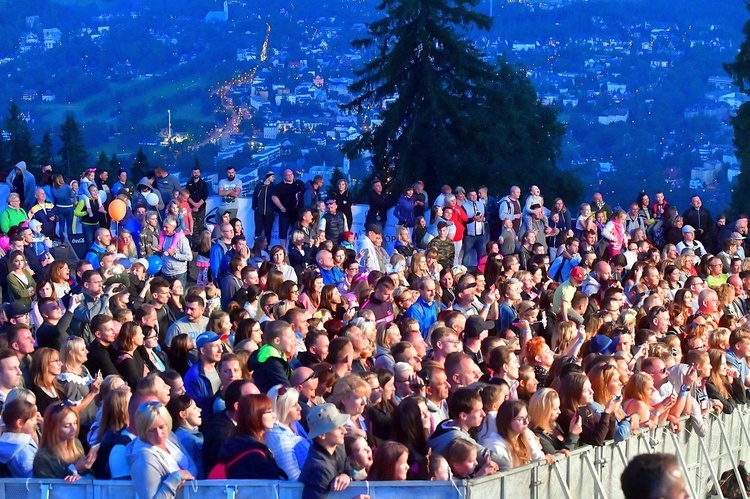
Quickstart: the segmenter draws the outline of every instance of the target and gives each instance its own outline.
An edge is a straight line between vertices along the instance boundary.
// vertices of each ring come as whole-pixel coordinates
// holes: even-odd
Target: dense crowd
[[[292,480],[304,483],[304,498],[316,498],[347,488],[352,480],[443,480],[484,476],[539,460],[548,462],[581,446],[626,439],[636,431],[663,423],[680,433],[685,415],[696,434],[705,435],[709,415],[745,405],[750,379],[750,329],[746,298],[750,287],[748,217],[714,219],[696,195],[682,214],[657,191],[652,202],[644,192],[626,209],[612,208],[599,193],[573,213],[560,198],[548,204],[535,185],[524,199],[518,186],[496,199],[486,189],[444,186],[432,204],[419,181],[394,200],[385,195],[380,181],[372,182],[364,237],[358,241],[352,231],[352,197],[343,179],[332,195],[323,196],[320,176],[303,184],[289,169],[278,184],[270,171],[252,192],[254,235],[246,235],[237,211],[243,188],[231,166],[217,188],[221,198],[216,225],[206,222],[207,186],[198,168],[184,187],[162,167],[133,185],[123,170],[114,182],[92,169],[70,184],[46,168],[38,185],[21,162],[8,177],[8,207],[0,215],[0,279],[4,303],[0,333],[0,397],[3,401],[0,476],[77,479],[87,474],[102,479],[132,478],[139,497],[170,497],[188,480],[211,478]],[[75,214],[80,220],[87,248],[79,258],[69,249]],[[383,246],[383,228],[392,207],[398,224],[393,252]],[[272,227],[278,222],[280,243],[269,248]]]

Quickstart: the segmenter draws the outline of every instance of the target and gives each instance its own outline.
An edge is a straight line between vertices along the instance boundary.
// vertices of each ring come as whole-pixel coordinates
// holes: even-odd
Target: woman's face
[[[231,331],[232,325],[230,319],[228,315],[223,317],[218,326],[219,331],[217,331],[217,334],[222,335],[228,335]]]
[[[53,292],[51,283],[47,283],[41,288],[40,288],[38,292],[39,298],[46,298],[51,297]]]
[[[374,405],[380,403],[383,397],[383,391],[380,385],[379,381],[377,377],[373,377],[368,380],[368,384],[370,385],[371,391],[370,399],[370,403]]]
[[[590,404],[593,400],[593,392],[590,381],[586,380],[583,385],[581,396],[579,400],[579,405],[582,406]]]
[[[723,354],[718,367],[718,369],[719,375],[723,377],[727,376],[728,369],[726,361],[726,358]]]
[[[258,345],[262,345],[262,331],[260,325],[260,323],[255,323],[252,327],[250,331],[250,339]]]
[[[154,331],[152,330],[149,334],[149,336],[144,338],[144,344],[146,348],[151,349],[155,349],[158,344],[158,334]]]
[[[170,428],[162,417],[158,416],[154,421],[152,425],[146,433],[146,442],[154,446],[164,447],[170,433]]]
[[[50,362],[48,370],[48,373],[55,376],[61,374],[62,368],[62,363],[59,354],[53,353],[50,358]]]
[[[420,271],[427,271],[429,265],[428,261],[433,259],[427,257],[420,257],[419,260],[417,267]]]
[[[13,260],[12,265],[13,263],[13,269],[16,270],[20,270],[24,268],[26,263],[25,258],[21,255],[17,255]]]
[[[200,426],[202,423],[202,419],[201,415],[202,411],[200,407],[193,401],[185,412],[185,419],[188,424],[194,427]]]
[[[277,251],[273,253],[272,258],[274,264],[277,265],[284,263],[284,252],[282,251]]]
[[[74,355],[75,359],[78,363],[82,363],[86,362],[88,354],[88,350],[84,345],[76,350]]]
[[[241,221],[237,220],[234,224],[233,226],[235,231],[235,235],[243,234],[243,226]]]
[[[386,400],[392,400],[395,394],[395,378],[392,378],[387,382],[383,388],[383,398]]]
[[[612,377],[607,386],[610,396],[615,396],[621,394],[623,386],[618,375]]]
[[[63,280],[67,281],[69,279],[70,275],[70,270],[69,266],[66,264],[60,268],[60,276]]]
[[[520,410],[516,417],[511,421],[510,429],[513,434],[517,435],[523,433],[527,429],[528,425],[528,414],[527,409],[524,407],[520,409]]]
[[[352,444],[351,449],[350,460],[354,466],[360,469],[368,469],[371,467],[373,460],[372,450],[365,439],[360,437]]]
[[[138,347],[144,345],[145,339],[143,331],[141,327],[137,327],[133,338],[134,343],[136,347]]]
[[[132,238],[130,234],[128,233],[122,233],[122,237],[123,241],[126,245],[128,245],[132,242]]]
[[[319,294],[322,290],[324,286],[323,279],[321,278],[316,278],[313,285],[315,292]]]
[[[338,289],[334,288],[331,295],[331,302],[334,304],[338,304],[336,305],[342,304],[342,297]]]
[[[58,432],[58,438],[62,441],[66,442],[76,438],[77,434],[78,424],[78,416],[74,413],[70,412],[65,416],[64,416],[60,422],[60,426]]]
[[[351,416],[359,416],[363,413],[367,403],[367,397],[359,395],[354,391],[343,400],[343,404],[345,413]]]
[[[262,425],[265,430],[271,430],[276,422],[277,421],[277,417],[275,413],[272,409],[269,409],[263,413],[262,418]]]
[[[409,242],[410,238],[408,229],[402,227],[399,231],[399,240],[403,242]]]
[[[172,294],[173,297],[179,297],[183,296],[184,288],[182,284],[179,280],[175,280],[171,287],[170,287]]]
[[[683,305],[687,307],[692,307],[692,303],[693,297],[691,292],[689,291],[688,291],[684,293],[683,300]]]
[[[341,266],[346,258],[346,254],[344,250],[340,249],[341,250],[336,251],[334,255],[333,254],[334,264],[337,266]]]
[[[430,431],[432,424],[432,419],[429,410],[424,402],[420,401],[418,405],[420,409],[422,426],[426,431]]]
[[[442,284],[444,288],[449,289],[447,288],[452,288],[454,283],[453,275],[450,273],[446,273],[441,279],[441,284]]]
[[[402,337],[400,330],[397,325],[391,325],[386,336],[388,345],[393,345],[401,341]]]
[[[340,180],[337,184],[337,186],[339,190],[339,192],[345,192],[346,188],[346,182],[342,180]]]
[[[460,461],[452,463],[452,468],[455,475],[462,478],[470,476],[473,472],[477,465],[477,453],[476,449],[472,449],[468,457],[465,461]]]
[[[559,417],[561,413],[560,406],[560,402],[559,398],[555,397],[552,401],[551,408],[549,416],[549,423],[551,427],[556,421]]]
[[[403,481],[407,479],[407,474],[409,469],[408,458],[408,452],[404,452],[398,459],[395,465],[395,469],[394,480],[399,481]]]
[[[300,404],[296,403],[290,410],[287,416],[286,422],[289,423],[299,421],[302,419],[302,413]]]

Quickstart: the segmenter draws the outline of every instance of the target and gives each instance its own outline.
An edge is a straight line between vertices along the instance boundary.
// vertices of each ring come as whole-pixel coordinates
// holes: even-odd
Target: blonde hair
[[[728,328],[721,327],[717,329],[710,331],[708,337],[708,342],[709,348],[713,349],[717,349],[726,350],[729,346],[729,340],[731,332]]]
[[[642,371],[633,374],[625,387],[623,395],[625,399],[636,399],[644,402],[650,406],[650,395],[647,383],[653,379],[651,375]]]
[[[299,401],[299,392],[294,388],[289,388],[287,387],[284,393],[280,395],[279,392],[283,387],[283,385],[276,385],[269,390],[267,394],[270,398],[272,402],[274,411],[277,417],[278,423],[283,423],[286,419],[291,411]]]
[[[162,419],[168,428],[172,428],[173,424],[171,416],[165,406],[159,402],[147,402],[139,407],[135,415],[135,427],[137,435],[140,439],[146,441],[146,435],[158,418]]]
[[[342,408],[343,401],[352,395],[355,394],[361,397],[369,397],[372,390],[368,383],[359,376],[354,374],[353,374],[342,377],[334,385],[331,399],[341,410]]]
[[[577,332],[576,323],[572,321],[562,321],[555,326],[551,341],[551,347],[554,352],[560,353],[565,351],[569,347],[570,343],[576,334]]]
[[[60,350],[60,358],[64,370],[70,369],[73,358],[73,353],[81,351],[85,346],[85,341],[80,337],[74,336],[70,336],[63,341]]]
[[[554,401],[559,399],[558,392],[551,388],[542,388],[533,394],[529,402],[528,409],[529,423],[529,427],[533,429],[541,429],[545,431],[550,431],[549,421]]]

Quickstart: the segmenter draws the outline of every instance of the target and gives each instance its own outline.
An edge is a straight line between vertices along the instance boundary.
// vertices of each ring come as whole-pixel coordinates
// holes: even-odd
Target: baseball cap
[[[196,338],[196,347],[199,349],[208,344],[220,340],[221,337],[217,334],[213,332],[205,332],[201,334]]]
[[[16,318],[24,315],[30,313],[30,307],[29,307],[18,301],[13,302],[5,305],[5,312],[8,319],[12,318]]]
[[[684,225],[682,228],[682,233],[684,234],[690,232],[695,232],[695,229],[690,225]]]
[[[382,234],[382,230],[380,226],[377,224],[370,224],[366,227],[367,232],[373,232],[377,234]]]
[[[746,238],[741,233],[737,232],[732,232],[731,236],[729,237],[733,240],[743,240]]]
[[[266,179],[270,177],[275,176],[275,173],[272,171],[268,171],[265,175],[265,177]]]
[[[349,415],[341,414],[334,404],[326,403],[312,408],[307,417],[308,427],[309,427],[308,438],[312,439],[342,426],[348,421]]]
[[[575,281],[583,282],[586,278],[586,272],[582,267],[578,266],[575,266],[571,271],[570,275],[570,279],[577,280]]]
[[[479,337],[482,332],[486,330],[493,329],[495,326],[495,322],[491,321],[485,321],[480,317],[476,315],[471,315],[466,321],[464,332],[465,337],[470,338],[475,338]]]

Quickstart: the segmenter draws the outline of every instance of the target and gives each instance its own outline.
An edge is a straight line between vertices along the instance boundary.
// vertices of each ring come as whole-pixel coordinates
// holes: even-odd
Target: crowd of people
[[[343,179],[332,196],[322,194],[322,177],[303,183],[288,169],[279,183],[269,171],[251,194],[255,229],[250,245],[236,210],[243,188],[232,167],[219,185],[221,200],[215,227],[206,222],[207,187],[198,168],[184,187],[160,167],[134,186],[123,170],[115,183],[90,170],[74,186],[50,171],[51,191],[29,186],[25,165],[18,165],[8,178],[8,208],[0,214],[3,307],[0,331],[0,399],[3,405],[0,445],[0,477],[132,479],[139,497],[171,497],[187,480],[224,478],[289,480],[303,482],[305,499],[346,489],[353,480],[443,480],[484,476],[536,461],[550,462],[578,447],[625,439],[637,431],[664,423],[679,433],[686,415],[694,432],[705,434],[710,413],[730,413],[746,401],[750,380],[748,217],[714,219],[696,195],[682,215],[657,191],[653,204],[644,192],[627,209],[611,208],[599,193],[574,213],[558,198],[549,206],[535,185],[523,201],[519,186],[503,197],[491,198],[487,188],[444,187],[432,204],[421,181],[407,188],[397,200],[388,199],[379,180],[372,183],[364,238],[357,240],[352,230],[352,197]],[[49,257],[49,242],[70,240],[71,212],[80,216],[88,246],[76,263]],[[383,227],[390,207],[399,222],[394,250],[383,246]],[[125,202],[128,211],[119,222],[108,218],[107,197]],[[271,229],[278,221],[280,244],[269,247]]]

